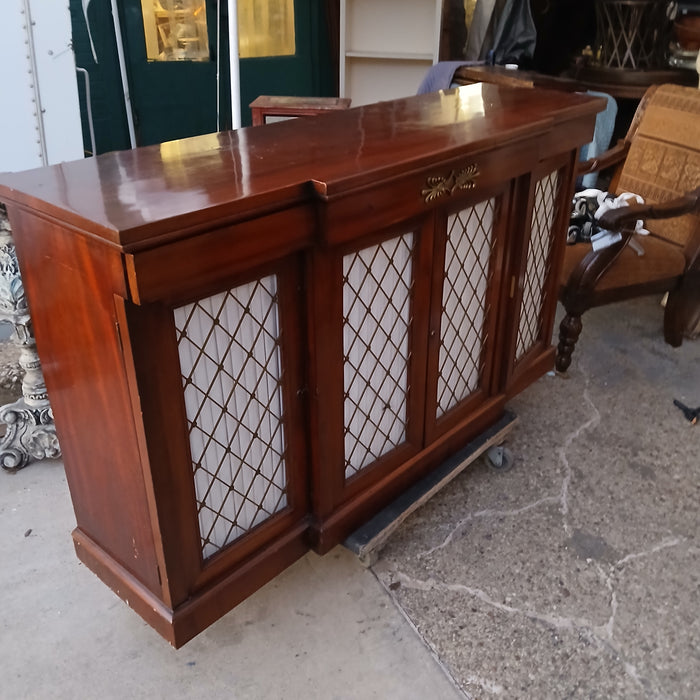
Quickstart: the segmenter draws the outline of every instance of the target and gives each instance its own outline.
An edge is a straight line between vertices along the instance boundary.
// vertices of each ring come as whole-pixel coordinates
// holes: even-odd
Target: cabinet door
[[[544,162],[526,182],[527,194],[522,197],[522,208],[526,213],[526,228],[521,249],[515,254],[513,316],[518,322],[511,327],[510,352],[510,367],[508,373],[508,394],[517,393],[553,366],[552,331],[556,307],[558,283],[556,261],[565,244],[564,233],[570,195],[570,162],[560,158]]]
[[[341,502],[350,498],[388,474],[421,449],[423,437],[424,374],[429,290],[429,260],[432,232],[427,219],[413,222],[320,255],[315,261],[313,274],[316,311],[316,345],[319,349],[316,384],[318,397],[319,472],[315,487],[316,511],[323,517]]]
[[[290,378],[295,374],[283,362],[292,349],[283,346],[283,330],[291,319],[282,320],[280,292],[284,284],[277,269],[265,275],[237,285],[228,290],[173,309],[187,422],[202,555],[206,560],[294,505],[290,485],[290,446],[302,436],[290,426],[289,400],[296,392],[285,392],[283,377]]]
[[[225,289],[194,299],[126,307],[137,396],[143,416],[145,438],[169,577],[184,595],[229,571],[274,540],[302,536],[308,511],[305,419],[299,397],[304,383],[300,347],[302,319],[299,262],[295,256],[232,279]]]
[[[436,215],[436,227],[431,319],[429,333],[429,353],[425,426],[426,442],[430,443],[440,434],[460,423],[464,423],[478,414],[478,407],[492,395],[492,376],[496,358],[496,338],[508,202],[506,192],[502,189],[463,202]]]

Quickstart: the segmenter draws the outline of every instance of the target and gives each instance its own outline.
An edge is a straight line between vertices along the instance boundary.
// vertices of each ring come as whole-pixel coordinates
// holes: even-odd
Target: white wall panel
[[[74,56],[71,45],[71,25],[67,0],[60,2],[45,0],[3,0],[3,40],[0,44],[0,87],[2,98],[0,109],[0,171],[16,171],[82,158],[83,150],[80,114]]]

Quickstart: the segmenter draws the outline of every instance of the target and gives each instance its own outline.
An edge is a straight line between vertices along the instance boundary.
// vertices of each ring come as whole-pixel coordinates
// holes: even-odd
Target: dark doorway
[[[222,0],[120,0],[119,8],[128,84],[137,145],[147,145],[231,128],[231,113],[227,2]],[[294,43],[282,55],[273,50],[271,55],[258,53],[240,58],[240,83],[242,124],[250,124],[249,103],[259,95],[330,96],[336,94],[325,4],[308,0],[239,0],[239,20],[246,10],[255,14],[255,22],[241,22],[239,29],[241,50],[255,42],[240,34],[252,26],[264,34],[266,25],[258,21],[260,12],[274,13],[276,7],[286,5],[292,13]],[[110,2],[91,2],[88,6],[86,23],[81,0],[70,0],[74,47],[77,65],[87,71],[90,84],[90,103],[97,153],[128,148],[130,141]],[[79,78],[86,155],[92,152],[89,136],[87,98],[83,78]]]

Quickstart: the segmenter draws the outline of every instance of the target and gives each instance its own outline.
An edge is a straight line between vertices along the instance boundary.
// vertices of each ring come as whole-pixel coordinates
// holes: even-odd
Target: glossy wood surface
[[[533,87],[548,88],[570,92],[580,91],[581,87],[576,81],[570,78],[552,76],[530,70],[516,69],[509,69],[504,66],[494,65],[485,65],[469,66],[465,65],[458,68],[454,75],[454,81],[460,84],[469,84],[483,82],[520,87]]]
[[[371,183],[441,159],[482,151],[539,133],[559,123],[603,108],[588,97],[543,90],[535,92],[487,84],[476,84],[457,89],[346,110],[324,116],[323,121],[297,120],[268,125],[265,130],[250,128],[195,137],[130,151],[121,151],[38,170],[0,176],[0,197],[36,208],[128,249],[157,245],[163,236],[183,235],[226,218],[255,214],[257,210],[275,208],[305,199],[310,185],[323,197]]]
[[[516,361],[516,343],[532,235],[531,215],[538,182],[554,174],[559,184],[553,197],[564,210],[570,201],[579,146],[590,139],[601,100],[565,93],[474,84],[460,89],[303,119],[179,141],[24,173],[0,176],[0,200],[7,203],[77,519],[74,540],[79,557],[171,643],[179,647],[312,547],[324,553],[443,460],[501,417],[507,399],[552,367],[551,335],[563,238],[557,236],[563,221],[547,220],[545,237],[552,242],[533,342]],[[204,501],[192,474],[202,466],[193,456],[175,316],[181,308],[274,276],[279,372],[283,411],[286,503],[209,556],[203,551],[199,515]],[[348,479],[345,474],[345,258],[409,233],[411,270],[405,293],[410,309],[406,343],[405,437]],[[489,266],[478,386],[438,419],[436,408],[448,220],[492,198],[497,202],[490,225]],[[434,198],[425,195],[435,183],[453,183],[462,171],[479,173],[470,185],[445,187]],[[229,357],[254,357],[254,339],[242,354],[217,358],[220,368]]]

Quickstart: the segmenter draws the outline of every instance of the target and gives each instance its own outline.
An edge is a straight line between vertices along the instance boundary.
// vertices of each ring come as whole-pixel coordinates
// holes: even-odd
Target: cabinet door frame
[[[500,185],[476,191],[450,202],[450,206],[435,210],[435,234],[433,258],[433,274],[431,282],[431,303],[426,380],[425,444],[429,445],[442,435],[459,426],[466,428],[470,417],[477,418],[476,408],[499,393],[494,377],[500,366],[499,355],[499,321],[503,302],[504,266],[512,191],[512,184],[507,182]],[[486,335],[481,353],[483,364],[478,388],[438,418],[438,398],[437,394],[443,311],[446,250],[448,235],[449,216],[494,199],[493,223],[486,304],[488,316],[485,323]]]
[[[324,518],[340,505],[360,495],[419,453],[423,446],[423,408],[425,387],[424,374],[427,346],[428,306],[421,301],[429,299],[429,272],[431,264],[433,225],[433,212],[426,212],[389,227],[372,231],[349,243],[315,252],[310,269],[310,302],[312,306],[313,329],[309,347],[319,349],[312,363],[315,368],[312,386],[315,408],[312,412],[312,422],[318,429],[311,432],[319,437],[312,447],[316,466],[313,479],[313,510],[318,517]],[[343,281],[343,257],[409,233],[414,235],[412,262],[409,342],[407,377],[406,432],[404,441],[349,478],[345,478],[344,409]]]
[[[566,244],[564,233],[570,212],[566,204],[571,201],[574,185],[573,173],[576,152],[567,152],[543,160],[527,175],[519,179],[516,185],[514,204],[516,211],[522,212],[520,224],[522,231],[517,244],[513,246],[509,263],[510,293],[510,303],[502,325],[506,360],[503,375],[504,390],[509,397],[514,396],[553,366],[554,350],[552,343],[552,332],[558,297],[559,280],[556,274]],[[538,183],[550,173],[558,173],[558,188],[553,198],[558,208],[551,220],[548,234],[549,244],[546,275],[541,288],[541,300],[536,334],[533,343],[518,358],[517,350],[528,268],[528,257],[533,240],[532,231],[532,221]]]
[[[192,460],[174,313],[175,308],[209,297],[201,294],[194,298],[174,295],[166,303],[150,303],[139,306],[117,297],[116,303],[125,352],[125,363],[135,415],[143,415],[137,427],[144,466],[144,477],[149,487],[153,528],[156,542],[162,542],[163,571],[161,575],[169,604],[174,608],[194,593],[242,564],[275,540],[296,529],[306,529],[309,520],[307,434],[302,343],[304,338],[304,324],[301,256],[293,255],[230,277],[213,294],[227,291],[272,274],[276,275],[281,367],[281,386],[286,450],[285,459],[288,505],[205,559],[202,549]],[[154,389],[146,395],[139,395],[138,388],[147,384]]]

